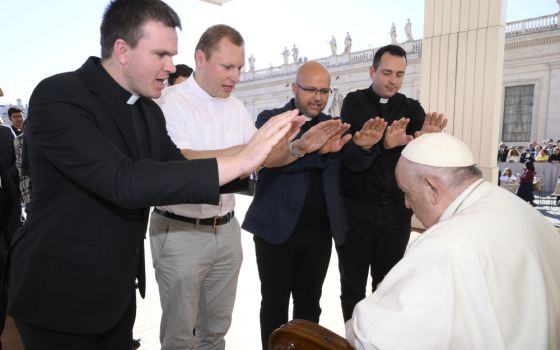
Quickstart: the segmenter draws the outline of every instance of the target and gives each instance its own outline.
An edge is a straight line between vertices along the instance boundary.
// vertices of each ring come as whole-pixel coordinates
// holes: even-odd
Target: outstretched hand
[[[349,124],[344,124],[339,120],[331,119],[317,124],[308,130],[298,139],[290,144],[299,131],[299,124],[294,134],[291,130],[273,148],[265,160],[262,165],[266,167],[277,167],[286,165],[294,161],[295,154],[302,156],[306,154],[314,152],[321,149],[325,152],[333,152],[340,149],[350,137],[345,138],[341,137],[349,128]]]
[[[286,143],[292,140],[297,134],[301,125],[304,123],[304,117],[298,115],[299,110],[292,110],[280,114],[271,118],[260,128],[256,131],[250,140],[240,151],[237,156],[241,158],[244,173],[249,173],[256,169],[266,158],[276,144],[280,142]]]
[[[387,130],[385,134],[384,144],[384,148],[387,149],[393,148],[398,146],[402,146],[407,144],[413,139],[413,135],[406,135],[406,128],[410,120],[411,119],[403,117],[401,119],[394,121],[391,125],[387,127]]]
[[[331,153],[340,151],[344,145],[352,138],[352,135],[347,133],[351,125],[347,123],[341,123],[338,129],[326,142],[319,150],[319,154]]]
[[[422,134],[436,132],[442,132],[447,125],[448,119],[444,117],[443,113],[433,112],[427,113],[421,130],[414,133],[414,138],[421,136]]]
[[[305,132],[297,142],[297,148],[302,151],[302,155],[313,152],[323,147],[327,143],[331,141],[333,137],[340,133],[340,130],[343,126],[342,122],[338,119],[332,119],[318,123]],[[346,131],[349,128],[345,128]]]
[[[377,117],[375,118],[371,118],[364,123],[360,131],[358,131],[354,134],[353,141],[356,145],[361,147],[366,150],[370,148],[380,141],[387,126],[387,122],[383,118]]]

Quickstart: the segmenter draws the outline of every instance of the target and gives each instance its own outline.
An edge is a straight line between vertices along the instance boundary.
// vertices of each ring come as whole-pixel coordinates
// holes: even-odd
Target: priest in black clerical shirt
[[[263,111],[257,118],[256,126],[260,129],[274,114],[296,109],[308,119],[296,138],[285,148],[286,165],[274,168],[263,168],[259,172],[253,201],[246,214],[242,228],[254,234],[254,238],[262,295],[260,314],[261,337],[263,350],[268,348],[268,339],[272,331],[287,322],[290,296],[294,299],[293,318],[318,322],[321,311],[319,304],[324,280],[330,259],[333,239],[337,245],[344,242],[347,226],[339,183],[341,148],[353,155],[356,164],[368,164],[377,154],[377,149],[372,147],[381,137],[385,124],[380,120],[368,122],[361,137],[355,137],[350,143],[351,135],[345,133],[350,126],[322,113],[330,93],[330,75],[322,65],[316,62],[307,62],[299,68],[292,89],[295,97],[282,108]],[[318,141],[313,137],[319,129],[327,132],[331,127],[337,130],[332,137]]]

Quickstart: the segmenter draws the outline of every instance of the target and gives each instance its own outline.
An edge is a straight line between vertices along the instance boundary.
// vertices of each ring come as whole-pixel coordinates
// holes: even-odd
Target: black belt
[[[202,219],[186,217],[178,215],[156,208],[154,208],[154,212],[162,216],[172,219],[193,224],[200,225],[205,225],[214,227],[226,224],[234,217],[234,211],[229,212],[223,216],[218,216],[210,218],[204,218]]]

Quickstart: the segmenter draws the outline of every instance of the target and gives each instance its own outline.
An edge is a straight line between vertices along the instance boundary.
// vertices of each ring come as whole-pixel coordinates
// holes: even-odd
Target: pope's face
[[[425,179],[425,178],[418,179],[418,177],[412,169],[409,161],[401,157],[401,158],[397,164],[396,172],[397,182],[400,189],[404,192],[405,198],[405,203],[406,207],[412,210],[416,216],[427,229],[436,223],[441,213],[438,213],[432,202],[433,194],[432,189]]]

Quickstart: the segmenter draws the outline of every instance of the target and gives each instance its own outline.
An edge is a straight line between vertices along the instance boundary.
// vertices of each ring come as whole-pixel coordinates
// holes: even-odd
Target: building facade
[[[509,144],[524,144],[532,140],[541,140],[551,138],[560,140],[560,13],[507,23],[505,40],[502,106],[500,121],[500,139]],[[291,86],[298,66],[303,62],[299,62],[257,70],[250,70],[242,73],[241,82],[235,90],[235,95],[242,100],[254,119],[263,110],[279,107],[287,102],[292,96]],[[369,70],[375,49],[347,53],[314,59],[327,67],[332,77],[331,86],[333,90],[326,108],[329,114],[338,116],[343,98],[347,93],[370,85]],[[406,41],[399,44],[407,51],[408,65],[405,80],[400,91],[408,96],[416,99],[420,99],[420,91],[422,40]]]

